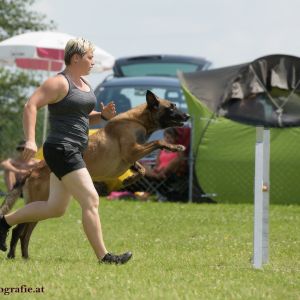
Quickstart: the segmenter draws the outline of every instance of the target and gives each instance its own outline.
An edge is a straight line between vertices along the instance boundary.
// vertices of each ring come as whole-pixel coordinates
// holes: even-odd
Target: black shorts
[[[45,142],[43,146],[43,152],[44,158],[51,171],[61,180],[62,177],[71,172],[86,167],[83,157],[82,151],[79,150],[79,148],[70,144],[54,144]]]

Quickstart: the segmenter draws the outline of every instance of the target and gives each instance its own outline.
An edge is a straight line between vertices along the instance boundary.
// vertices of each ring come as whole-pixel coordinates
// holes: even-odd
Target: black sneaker
[[[113,264],[124,264],[130,260],[132,256],[132,254],[131,252],[127,252],[120,255],[116,255],[111,253],[107,253],[100,261],[100,263]]]
[[[6,239],[9,231],[9,228],[5,227],[5,225],[1,222],[3,217],[1,217],[0,222],[0,250],[3,251],[7,251]]]

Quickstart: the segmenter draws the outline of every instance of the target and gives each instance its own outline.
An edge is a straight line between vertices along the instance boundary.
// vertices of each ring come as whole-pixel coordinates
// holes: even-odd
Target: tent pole
[[[189,203],[192,203],[193,199],[193,175],[194,166],[193,147],[193,132],[194,122],[194,118],[195,117],[191,116],[190,131],[190,142],[189,161]]]
[[[269,256],[268,250],[269,246],[269,200],[270,182],[269,178],[270,170],[270,129],[269,129],[260,126],[256,128],[256,136],[255,159],[255,182],[254,193],[255,197],[254,202],[254,245],[253,266],[258,269],[262,267],[263,264],[268,262]]]

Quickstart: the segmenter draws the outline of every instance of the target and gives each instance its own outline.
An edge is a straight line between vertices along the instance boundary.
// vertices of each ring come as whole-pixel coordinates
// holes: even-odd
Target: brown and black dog
[[[99,129],[96,133],[90,136],[88,147],[84,154],[84,159],[88,170],[92,178],[97,178],[97,181],[105,181],[111,179],[115,179],[131,168],[132,175],[124,180],[123,186],[129,185],[145,174],[145,169],[137,161],[157,149],[165,149],[176,152],[184,151],[185,147],[181,145],[168,144],[163,140],[158,140],[146,142],[149,137],[154,131],[170,127],[182,126],[184,122],[188,120],[189,115],[184,113],[177,109],[175,104],[167,100],[158,98],[155,94],[148,90],[146,93],[146,103],[138,106],[124,113],[119,114],[109,121],[104,128]],[[27,203],[35,201],[47,201],[49,192],[49,179],[50,171],[47,165],[43,164],[36,168],[21,186],[15,188],[6,198],[0,209],[0,214],[5,214],[9,211],[22,190]],[[21,250],[23,258],[28,258],[28,247],[31,234],[37,222],[32,223],[20,224],[13,229],[8,258],[15,258],[15,250],[19,238],[21,242]]]

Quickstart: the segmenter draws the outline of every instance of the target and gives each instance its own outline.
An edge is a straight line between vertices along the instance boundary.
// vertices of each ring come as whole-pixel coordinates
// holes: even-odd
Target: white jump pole
[[[270,182],[269,178],[270,170],[270,130],[261,126],[256,128],[256,136],[255,159],[255,184],[254,193],[255,197],[254,202],[254,245],[253,266],[258,269],[262,267],[263,264],[268,262],[269,256],[268,250],[269,246],[269,202]]]

